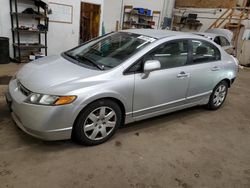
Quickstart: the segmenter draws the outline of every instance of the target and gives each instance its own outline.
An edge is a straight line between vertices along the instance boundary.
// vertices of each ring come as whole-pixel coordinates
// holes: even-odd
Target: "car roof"
[[[126,32],[142,35],[158,39],[164,38],[172,36],[181,36],[179,35],[188,36],[197,36],[191,33],[189,33],[174,31],[163,30],[151,29],[128,29],[126,30],[122,30],[122,32]]]

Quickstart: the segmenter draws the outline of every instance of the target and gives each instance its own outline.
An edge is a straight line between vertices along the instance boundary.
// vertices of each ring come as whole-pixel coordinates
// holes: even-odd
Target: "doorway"
[[[86,42],[87,41],[91,39],[99,36],[100,22],[100,20],[101,6],[99,5],[88,3],[81,2],[81,6],[80,23],[80,43]]]

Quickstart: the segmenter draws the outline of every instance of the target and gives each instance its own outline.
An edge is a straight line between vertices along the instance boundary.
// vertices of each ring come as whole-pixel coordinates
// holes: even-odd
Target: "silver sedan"
[[[210,109],[215,110],[221,107],[226,98],[228,89],[235,80],[238,70],[238,60],[229,55],[218,45],[212,41],[203,37],[191,34],[158,30],[127,30],[111,33],[95,39],[59,55],[42,58],[25,65],[10,82],[6,98],[12,112],[12,116],[17,125],[25,132],[35,137],[46,140],[59,140],[73,138],[81,144],[94,145],[107,141],[121,125],[198,105],[205,105]]]

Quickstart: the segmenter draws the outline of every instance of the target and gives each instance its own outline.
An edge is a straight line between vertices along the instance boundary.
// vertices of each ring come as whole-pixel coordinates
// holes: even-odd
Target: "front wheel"
[[[221,82],[216,86],[211,95],[210,98],[208,105],[208,108],[212,110],[216,110],[222,106],[226,98],[228,90],[228,85],[226,81],[223,81]]]
[[[91,145],[95,145],[100,144],[106,141],[113,136],[118,127],[121,125],[122,121],[122,113],[120,108],[118,104],[111,100],[101,100],[94,102],[89,105],[82,111],[77,120],[74,126],[73,131],[73,137],[78,143],[91,146]]]

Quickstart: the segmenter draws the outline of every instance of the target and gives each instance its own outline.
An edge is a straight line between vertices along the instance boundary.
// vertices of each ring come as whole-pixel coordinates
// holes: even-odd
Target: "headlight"
[[[25,102],[33,104],[44,105],[62,105],[73,103],[72,102],[78,97],[74,96],[63,96],[49,95],[43,94],[33,93],[29,95],[29,96],[25,101]]]

